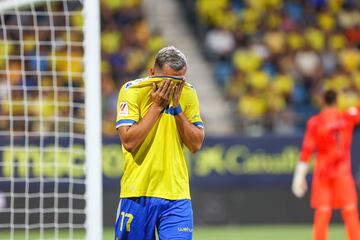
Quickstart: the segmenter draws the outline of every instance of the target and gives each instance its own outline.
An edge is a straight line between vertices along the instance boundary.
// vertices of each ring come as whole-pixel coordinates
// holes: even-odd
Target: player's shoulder
[[[194,86],[190,83],[189,82],[185,82],[185,86],[194,91],[196,91]]]
[[[188,94],[195,95],[197,94],[196,91],[195,87],[190,83],[189,82],[185,82],[184,89]]]
[[[140,78],[133,80],[126,83],[122,86],[121,90],[124,91],[132,90],[133,89],[146,80],[148,78]]]
[[[186,81],[182,92],[183,100],[184,98],[187,102],[191,103],[195,101],[197,101],[198,98],[197,93],[194,86],[191,84],[187,82]]]
[[[310,117],[308,121],[307,122],[307,126],[308,128],[313,127],[319,124],[321,120],[321,118],[319,114],[316,115],[311,117]]]
[[[138,95],[142,95],[141,88],[138,87],[141,83],[145,81],[147,79],[141,78],[128,82],[123,85],[120,90],[119,93],[118,101],[125,101],[136,102],[138,101],[140,96]]]
[[[142,88],[140,87],[142,82],[143,83],[146,79],[147,78],[139,78],[125,83],[121,88],[119,92],[119,95],[126,98],[136,98],[139,94]]]

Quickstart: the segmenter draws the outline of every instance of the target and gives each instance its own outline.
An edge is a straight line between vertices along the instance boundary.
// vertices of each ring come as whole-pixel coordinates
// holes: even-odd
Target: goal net
[[[98,58],[98,10],[97,1],[87,0],[13,0],[0,2],[0,180],[0,239],[101,239],[102,211],[101,201],[100,144],[101,140],[100,127],[100,110]]]

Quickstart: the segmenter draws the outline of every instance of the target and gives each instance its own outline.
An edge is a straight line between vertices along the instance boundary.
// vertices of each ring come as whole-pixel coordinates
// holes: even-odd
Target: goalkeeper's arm
[[[303,197],[307,191],[308,187],[306,179],[306,177],[308,170],[308,163],[312,154],[316,147],[315,140],[315,139],[312,133],[314,124],[312,120],[310,120],[307,125],[307,129],[305,133],[303,143],[302,150],[300,155],[300,159],[301,159],[298,163],[295,169],[292,184],[292,191],[295,196],[299,198]]]

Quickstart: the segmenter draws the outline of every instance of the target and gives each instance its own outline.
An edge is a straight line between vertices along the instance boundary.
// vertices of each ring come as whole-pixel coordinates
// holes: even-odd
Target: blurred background
[[[356,0],[101,0],[101,50],[103,162],[104,224],[111,238],[111,229],[114,223],[119,193],[119,182],[123,169],[123,160],[115,125],[116,103],[119,90],[124,83],[147,75],[149,68],[153,66],[155,54],[164,46],[173,45],[185,53],[188,60],[188,70],[187,79],[197,90],[206,131],[206,137],[203,149],[195,155],[187,154],[191,185],[195,224],[207,237],[198,237],[194,239],[310,239],[312,215],[308,195],[303,199],[296,199],[291,193],[290,188],[293,171],[297,162],[306,121],[321,109],[321,93],[327,89],[334,89],[340,94],[339,108],[345,109],[358,103],[360,99],[360,2]],[[71,47],[72,63],[64,59],[56,63],[57,68],[70,70],[74,92],[71,100],[65,91],[58,96],[60,100],[73,102],[72,118],[83,118],[85,112],[75,104],[84,103],[84,92],[75,90],[82,85],[82,78],[76,74],[82,72],[82,65],[76,61],[77,54],[81,57],[82,49],[75,46]],[[26,70],[38,70],[40,60],[40,71],[43,75],[43,88],[52,87],[52,80],[45,75],[52,70],[51,55],[66,56],[66,50],[60,46],[55,53],[45,46],[40,49],[41,55],[48,56],[39,60],[26,62]],[[50,116],[54,114],[54,107],[37,101],[29,109],[29,116]],[[360,149],[356,147],[360,139],[360,135],[356,134],[354,139],[353,156],[353,170],[358,186],[360,183]],[[10,65],[11,70],[10,81],[15,86],[23,81],[23,76],[19,73],[22,67],[15,59]],[[342,227],[337,226],[331,233],[332,239],[345,239]],[[71,17],[71,27],[82,26],[82,18]],[[36,86],[37,82],[29,73],[26,77],[26,86]],[[84,126],[75,122],[72,128],[75,133],[83,134]],[[84,40],[80,31],[70,35],[73,42]],[[39,124],[35,120],[26,127],[31,131],[39,131]],[[24,112],[24,107],[20,104],[11,110],[15,116]],[[69,115],[69,106],[60,107],[59,114],[65,117]],[[48,120],[41,130],[51,131],[54,127],[53,122]],[[53,102],[54,95],[43,93],[44,102]],[[9,128],[8,121],[0,121],[0,130],[4,131]],[[5,102],[0,109],[1,115],[7,115],[9,111]],[[25,54],[33,52],[35,46],[25,45]],[[14,123],[14,129],[25,129],[23,122]],[[22,99],[20,88],[18,96],[15,88],[13,100]],[[46,39],[51,32],[43,31],[39,37]],[[335,214],[333,221],[338,224],[341,220],[339,214]],[[33,39],[32,33],[24,33],[24,39]],[[58,87],[62,87],[61,77],[65,80],[69,76],[59,76]],[[65,32],[59,31],[58,39],[66,38]],[[37,99],[39,93],[35,92],[27,97]],[[70,129],[69,125],[65,122],[59,129]],[[7,49],[16,55],[17,47]],[[77,7],[69,5],[69,9],[76,11]],[[10,38],[17,38],[15,32]],[[0,53],[5,47],[0,45]]]
[[[195,222],[198,227],[211,226],[207,230],[221,239],[273,239],[293,239],[311,239],[311,229],[309,225],[300,230],[302,224],[310,224],[312,220],[312,211],[309,206],[308,194],[304,199],[295,199],[290,190],[292,175],[298,157],[306,121],[321,109],[321,93],[327,89],[335,89],[340,95],[339,108],[345,109],[358,103],[360,86],[360,2],[355,0],[181,0],[132,0],[122,1],[102,0],[102,62],[103,130],[104,138],[110,145],[104,144],[104,180],[105,224],[112,224],[116,195],[117,179],[121,173],[122,162],[118,160],[119,151],[114,129],[114,114],[118,90],[125,81],[147,75],[148,68],[152,66],[156,52],[163,46],[174,45],[186,54],[188,61],[188,81],[194,85],[198,93],[207,136],[202,150],[195,155],[189,155],[189,165]],[[360,151],[355,147],[353,153],[355,180],[360,183],[359,167]],[[233,226],[235,232],[228,238],[224,235],[225,230],[211,232],[214,226]],[[345,239],[342,228],[336,233],[332,232],[333,239]],[[335,213],[333,222],[338,224],[341,218]],[[354,145],[359,143],[359,136],[355,136]],[[260,236],[258,232],[264,232],[266,236]],[[284,224],[295,224],[288,228]]]

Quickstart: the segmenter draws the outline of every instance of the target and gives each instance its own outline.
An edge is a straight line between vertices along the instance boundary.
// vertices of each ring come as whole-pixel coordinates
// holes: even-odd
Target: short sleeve
[[[185,107],[184,112],[185,115],[190,122],[196,126],[202,128],[204,127],[203,122],[200,115],[200,109],[199,104],[198,97],[195,90],[193,88],[191,91],[191,94],[189,94],[189,98]]]
[[[122,88],[119,93],[117,104],[116,124],[116,128],[119,128],[121,126],[130,126],[138,122],[139,120],[139,109],[136,91],[135,93],[133,89],[129,88],[122,87]]]

